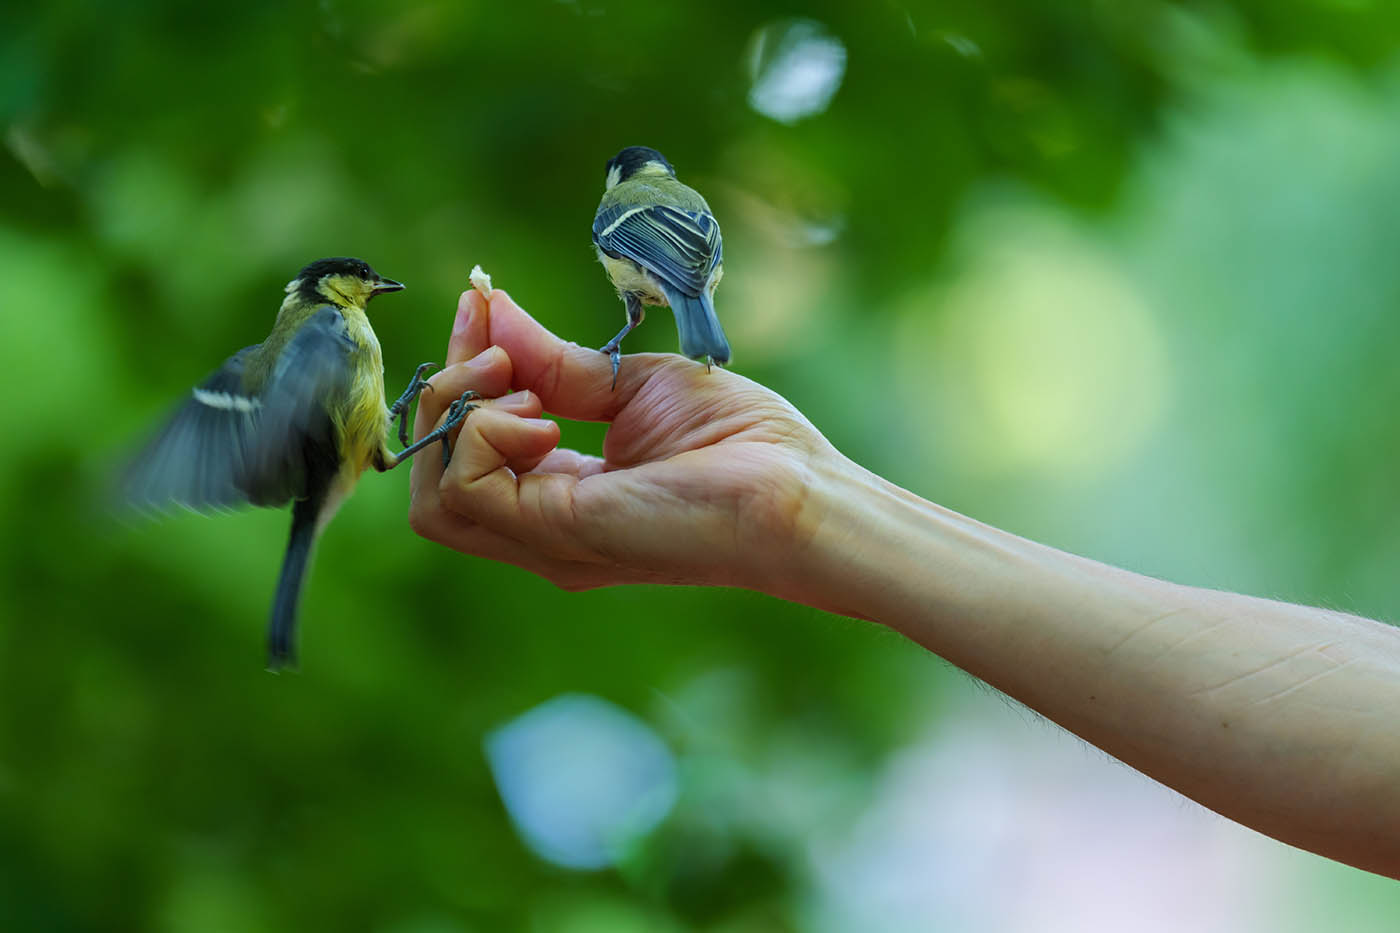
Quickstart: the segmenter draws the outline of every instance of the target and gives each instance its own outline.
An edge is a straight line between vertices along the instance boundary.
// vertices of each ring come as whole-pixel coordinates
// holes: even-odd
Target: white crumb
[[[477,290],[489,301],[492,295],[493,290],[490,275],[485,272],[478,263],[472,267],[470,274],[470,281],[472,286]]]

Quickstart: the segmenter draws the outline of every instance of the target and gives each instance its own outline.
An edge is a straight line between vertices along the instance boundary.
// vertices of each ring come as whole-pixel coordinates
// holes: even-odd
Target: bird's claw
[[[611,363],[612,375],[611,390],[615,391],[618,372],[620,364],[620,347],[616,344],[610,344],[600,348],[600,352],[604,353],[608,355]]]
[[[397,422],[398,428],[398,435],[401,446],[407,446],[409,442],[408,437],[408,402],[392,414],[392,420]],[[410,402],[424,391],[432,391],[433,387],[430,383],[422,380],[416,380],[405,393]]]
[[[450,460],[451,453],[447,435],[461,424],[469,413],[479,407],[469,403],[482,397],[476,391],[468,390],[450,404],[447,410],[445,419],[439,426],[414,443],[398,453],[396,462],[402,462],[430,444],[441,441],[443,448],[443,463],[445,469]]]
[[[475,390],[468,390],[450,404],[448,410],[448,420],[457,419],[453,424],[460,423],[461,418],[465,418],[465,411],[473,410],[479,406],[468,404],[473,401],[479,400],[483,397]]]
[[[452,402],[447,411],[447,416],[443,423],[433,434],[440,434],[442,442],[442,464],[445,471],[449,467],[452,451],[447,434],[464,422],[468,414],[480,407],[470,403],[481,398],[480,394],[472,390],[468,390],[457,399]]]
[[[401,446],[408,446],[408,431],[407,416],[408,408],[417,397],[425,390],[432,391],[432,385],[422,378],[425,372],[436,367],[434,362],[426,362],[418,365],[408,387],[389,408],[390,423],[398,423],[398,435]]]

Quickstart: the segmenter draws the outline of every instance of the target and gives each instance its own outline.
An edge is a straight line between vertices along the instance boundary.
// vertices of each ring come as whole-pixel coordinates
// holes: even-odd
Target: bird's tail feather
[[[315,498],[295,501],[291,533],[273,603],[268,632],[268,668],[274,671],[296,665],[296,625],[298,604],[304,578],[317,533],[318,515],[321,502]]]
[[[730,347],[714,309],[710,294],[706,292],[697,297],[667,295],[677,323],[682,353],[693,359],[707,358],[717,364],[727,364],[730,359]]]

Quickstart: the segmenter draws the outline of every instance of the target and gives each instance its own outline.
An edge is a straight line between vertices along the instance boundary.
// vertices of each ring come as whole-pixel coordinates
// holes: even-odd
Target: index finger
[[[475,288],[464,291],[460,297],[451,335],[449,339],[444,368],[476,357],[491,345],[488,336],[488,315],[484,297]]]

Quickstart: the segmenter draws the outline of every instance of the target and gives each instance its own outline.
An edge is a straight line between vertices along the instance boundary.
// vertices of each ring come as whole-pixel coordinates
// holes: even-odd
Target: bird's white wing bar
[[[198,387],[192,390],[193,398],[204,405],[218,410],[245,413],[251,413],[262,407],[259,399],[226,392],[213,391]]]

